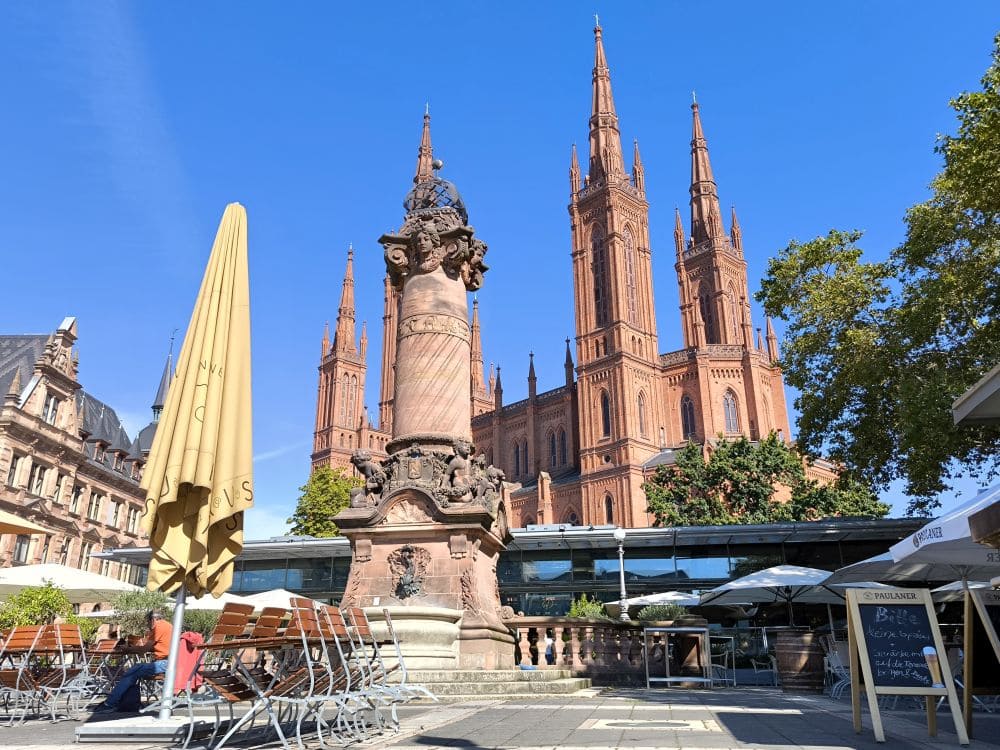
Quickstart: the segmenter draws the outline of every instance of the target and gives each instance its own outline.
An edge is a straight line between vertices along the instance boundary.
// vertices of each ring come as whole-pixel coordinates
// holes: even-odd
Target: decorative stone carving
[[[353,488],[350,493],[350,507],[364,507],[376,505],[381,498],[382,492],[387,478],[384,469],[374,462],[371,455],[368,451],[359,450],[352,453],[351,462],[364,478],[363,487]]]
[[[390,524],[427,523],[433,520],[431,515],[426,508],[420,504],[408,500],[404,500],[392,506],[387,513],[383,522]]]
[[[409,216],[398,235],[384,235],[379,239],[384,248],[384,255],[391,282],[401,291],[404,278],[417,273],[431,273],[440,266],[450,278],[461,278],[468,291],[478,290],[482,285],[484,273],[489,269],[484,260],[488,247],[483,241],[473,238],[473,228],[463,225],[459,213],[447,208],[424,209]]]
[[[362,585],[360,570],[355,574],[351,575],[343,597],[340,603],[340,607],[358,606],[358,597],[361,592]]]
[[[388,554],[387,561],[393,577],[395,595],[400,599],[407,599],[421,594],[426,571],[431,559],[430,552],[424,548],[411,545],[406,545]]]
[[[471,570],[465,570],[461,575],[460,580],[462,608],[467,611],[476,614],[481,614],[482,610],[474,578]]]
[[[474,499],[469,474],[469,457],[473,447],[469,441],[460,438],[454,442],[454,455],[448,460],[440,482],[440,489],[446,498],[452,501],[466,501]]]

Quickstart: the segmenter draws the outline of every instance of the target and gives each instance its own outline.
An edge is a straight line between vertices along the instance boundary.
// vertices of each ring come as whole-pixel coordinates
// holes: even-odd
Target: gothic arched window
[[[567,437],[565,429],[561,428],[559,430],[559,460],[560,465],[566,465],[567,461]]]
[[[704,294],[699,297],[699,304],[705,331],[706,342],[711,344],[718,343],[718,338],[716,332],[716,322],[712,313],[712,300],[708,294]]]
[[[523,440],[521,447],[521,461],[524,474],[530,474],[530,471],[528,459],[528,444],[526,440]]]
[[[680,406],[682,423],[682,435],[685,440],[691,439],[695,437],[696,433],[695,410],[693,401],[688,395],[682,397]]]
[[[636,274],[636,256],[634,240],[630,229],[626,227],[623,234],[623,238],[625,249],[625,276],[627,313],[629,322],[635,325],[639,324],[637,305]]]
[[[731,338],[731,343],[735,344],[739,342],[740,338],[739,333],[740,322],[739,315],[739,308],[737,302],[737,296],[735,286],[730,284],[727,291],[727,302],[729,310]]]
[[[613,499],[609,493],[604,499],[605,523],[609,525],[614,524],[614,506]]]
[[[603,231],[599,225],[594,225],[591,235],[592,255],[592,271],[594,283],[595,317],[597,326],[606,326],[609,321],[609,304],[610,306],[608,282],[607,254],[604,240]]]
[[[723,397],[723,408],[726,433],[736,433],[740,431],[738,410],[735,396],[731,390],[727,390]]]
[[[646,401],[643,393],[641,391],[637,396],[637,412],[639,431],[640,435],[645,436],[647,432],[646,405]]]
[[[534,517],[530,515],[527,515],[523,517],[521,522],[522,528],[526,528],[527,526],[535,523]]]
[[[580,525],[579,517],[575,509],[571,509],[565,514],[563,523],[566,525],[575,526]]]
[[[611,437],[611,408],[610,397],[606,391],[602,391],[600,399],[602,427],[602,437]]]
[[[340,408],[340,423],[343,425],[349,424],[347,412],[347,405],[349,396],[350,382],[349,375],[345,373],[341,385]]]
[[[548,435],[550,467],[555,468],[557,465],[557,442],[555,433],[552,432]]]
[[[358,380],[356,375],[352,375],[350,379],[350,383],[347,407],[348,423],[351,427],[357,427],[357,404]]]
[[[519,445],[516,442],[513,447],[513,477],[519,477],[521,472],[520,453]]]

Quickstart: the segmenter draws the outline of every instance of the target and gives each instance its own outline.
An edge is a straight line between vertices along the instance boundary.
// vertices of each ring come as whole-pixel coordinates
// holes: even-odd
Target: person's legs
[[[139,664],[131,668],[122,676],[105,701],[104,706],[115,708],[127,691],[133,687],[140,679],[149,678],[165,670],[166,660],[156,662]],[[156,669],[160,664],[164,665],[161,670]]]

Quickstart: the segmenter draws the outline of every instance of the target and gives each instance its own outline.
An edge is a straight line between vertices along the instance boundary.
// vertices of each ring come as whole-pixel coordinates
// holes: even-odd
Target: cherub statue
[[[363,487],[353,488],[350,493],[350,507],[366,507],[376,505],[380,499],[386,480],[385,470],[373,460],[369,451],[355,450],[350,458],[351,462],[364,479]]]
[[[454,454],[448,462],[442,480],[442,485],[452,499],[460,499],[469,494],[471,489],[469,478],[469,457],[474,446],[468,441],[463,439],[457,439],[454,444]]]

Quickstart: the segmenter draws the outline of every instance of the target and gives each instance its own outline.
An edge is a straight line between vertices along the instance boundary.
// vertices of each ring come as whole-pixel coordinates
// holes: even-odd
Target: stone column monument
[[[366,483],[352,492],[351,504],[335,520],[351,544],[353,556],[343,604],[366,607],[374,623],[387,607],[401,639],[408,669],[508,669],[514,667],[513,638],[501,621],[496,565],[508,537],[504,474],[475,453],[471,442],[470,385],[470,337],[467,292],[478,289],[484,280],[486,244],[474,238],[462,200],[454,185],[426,169],[404,201],[407,213],[400,232],[380,237],[390,278],[401,297],[396,353],[393,431],[386,461],[377,462],[365,451],[357,451],[351,459]]]

